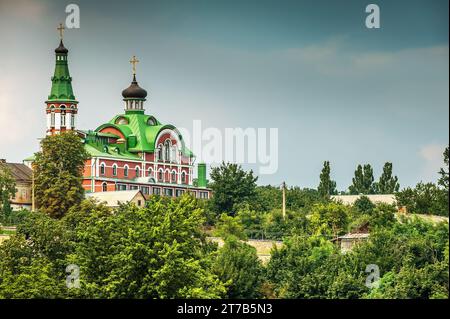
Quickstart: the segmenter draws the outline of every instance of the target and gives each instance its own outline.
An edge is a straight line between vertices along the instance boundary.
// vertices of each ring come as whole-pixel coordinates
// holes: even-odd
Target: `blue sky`
[[[128,86],[130,79],[129,57],[136,54],[141,62],[138,66],[138,81],[150,94],[145,108],[159,120],[190,129],[193,119],[201,119],[203,127],[277,127],[279,131],[279,168],[276,174],[260,176],[260,184],[280,184],[284,179],[289,186],[316,187],[323,161],[330,160],[332,167],[332,175],[341,191],[349,186],[357,163],[371,163],[378,178],[384,162],[391,161],[402,186],[414,185],[421,180],[433,181],[441,164],[443,147],[448,144],[449,117],[448,30],[448,1],[328,1],[126,1],[75,1],[81,10],[81,29],[67,30],[64,41],[70,51],[69,60],[75,94],[79,100],[78,128],[93,129],[122,111],[121,90]],[[54,64],[53,49],[58,45],[57,24],[65,19],[65,1],[0,0],[0,140],[0,157],[19,162],[38,149],[38,140],[45,130],[44,102],[49,92]],[[378,4],[381,11],[381,30],[365,29],[365,6],[370,3]]]

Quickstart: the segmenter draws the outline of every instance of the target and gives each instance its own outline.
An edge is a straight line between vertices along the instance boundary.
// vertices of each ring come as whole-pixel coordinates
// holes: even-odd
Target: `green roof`
[[[98,133],[103,129],[109,127],[117,129],[125,136],[127,144],[127,152],[131,153],[144,152],[154,152],[157,135],[164,129],[170,129],[175,131],[179,134],[179,138],[182,142],[182,151],[185,156],[192,157],[193,153],[185,147],[183,139],[181,135],[174,126],[169,124],[165,125],[162,124],[151,115],[147,115],[142,112],[128,112],[124,114],[117,115],[107,123],[100,126],[94,131],[98,134],[106,134],[104,133]],[[120,119],[124,119],[123,124],[118,124]],[[153,123],[149,125],[149,120],[153,119]]]
[[[74,95],[71,82],[72,82],[72,78],[70,75],[69,71],[67,58],[67,54],[56,53],[57,60],[56,61],[54,74],[52,78],[51,77],[52,85],[50,94],[48,97],[49,102],[53,101],[70,102],[77,102]]]
[[[107,147],[106,149],[101,146],[96,145],[92,143],[86,143],[85,146],[85,150],[93,157],[102,157],[119,159],[130,160],[142,160],[140,157],[135,154],[127,152],[121,152],[123,151],[116,152],[113,147]]]

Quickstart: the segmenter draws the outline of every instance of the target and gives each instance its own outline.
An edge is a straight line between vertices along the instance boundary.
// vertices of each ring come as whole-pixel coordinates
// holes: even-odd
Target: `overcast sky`
[[[64,43],[69,50],[69,63],[75,95],[79,101],[78,129],[94,129],[123,110],[121,91],[130,83],[130,57],[135,54],[140,61],[138,68],[138,81],[149,93],[146,110],[164,123],[190,128],[194,119],[201,119],[203,127],[279,128],[279,170],[274,174],[260,176],[259,184],[280,184],[284,179],[289,186],[317,187],[323,160],[331,161],[332,175],[341,191],[349,186],[357,163],[371,163],[378,179],[384,162],[391,161],[402,187],[413,185],[420,181],[435,181],[442,161],[442,152],[448,141],[449,92],[448,1],[367,1],[180,1],[76,1],[81,11],[81,28],[67,30]],[[0,0],[0,157],[16,163],[38,150],[38,140],[45,132],[45,101],[50,90],[54,64],[54,49],[58,44],[57,24],[65,19],[65,1]],[[381,29],[366,29],[365,24],[365,6],[370,3],[379,4],[381,11]]]

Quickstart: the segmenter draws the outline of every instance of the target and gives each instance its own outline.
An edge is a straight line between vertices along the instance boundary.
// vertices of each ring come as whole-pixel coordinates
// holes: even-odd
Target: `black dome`
[[[122,96],[125,98],[139,98],[143,99],[146,98],[147,94],[147,91],[139,86],[136,80],[135,74],[133,77],[133,80],[130,86],[129,87],[122,91]]]
[[[61,53],[66,54],[68,53],[68,49],[64,47],[62,40],[61,39],[59,47],[55,49],[55,53]]]

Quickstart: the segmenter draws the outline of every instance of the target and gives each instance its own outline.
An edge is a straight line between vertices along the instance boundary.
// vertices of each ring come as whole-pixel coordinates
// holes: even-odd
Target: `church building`
[[[156,194],[177,197],[189,191],[199,198],[209,198],[212,192],[207,188],[206,171],[206,165],[202,163],[197,164],[197,177],[195,177],[195,156],[185,145],[181,134],[174,125],[161,123],[155,116],[146,114],[144,109],[147,97],[147,91],[140,87],[136,79],[136,63],[139,62],[134,55],[131,61],[133,68],[132,80],[130,85],[122,91],[124,112],[114,116],[107,122],[100,125],[95,130],[81,130],[77,128],[77,117],[79,113],[78,102],[75,97],[72,87],[72,79],[69,72],[68,63],[68,49],[64,46],[62,36],[63,25],[59,26],[61,37],[60,45],[55,49],[56,59],[51,91],[46,102],[47,127],[46,134],[51,135],[70,130],[75,131],[81,137],[85,147],[91,158],[86,161],[84,169],[83,186],[86,192],[95,192],[139,190],[145,195]]]

